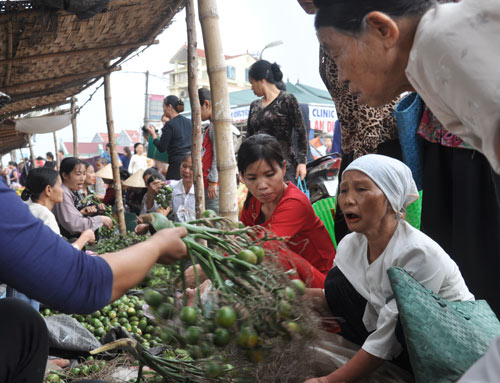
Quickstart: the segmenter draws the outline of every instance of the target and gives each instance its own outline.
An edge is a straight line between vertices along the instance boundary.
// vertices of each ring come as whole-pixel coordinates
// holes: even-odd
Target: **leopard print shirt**
[[[321,47],[320,52],[320,75],[334,102],[340,124],[342,150],[345,155],[354,152],[354,158],[371,153],[376,153],[378,145],[384,142],[398,138],[397,125],[393,113],[395,107],[399,99],[392,102],[380,108],[371,108],[363,105],[359,105],[356,99],[349,94],[348,86],[338,82],[338,69],[336,63],[331,59],[327,55]]]

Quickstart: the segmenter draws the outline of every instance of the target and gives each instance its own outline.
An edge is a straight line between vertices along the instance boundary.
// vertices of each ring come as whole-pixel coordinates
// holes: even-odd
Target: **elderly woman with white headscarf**
[[[442,248],[430,238],[410,225],[403,219],[404,209],[418,198],[418,193],[409,168],[400,161],[381,155],[371,154],[359,158],[351,163],[343,173],[338,200],[351,233],[339,243],[334,267],[327,276],[324,289],[312,289],[307,293],[336,317],[343,317],[340,335],[362,347],[351,360],[328,376],[308,380],[307,383],[327,383],[356,381],[369,375],[386,361],[392,360],[399,366],[410,370],[401,328],[398,322],[398,310],[395,300],[390,298],[393,294],[387,272],[390,267],[396,266],[403,267],[419,282],[445,299],[452,301],[461,301],[475,299],[468,289],[456,264]]]

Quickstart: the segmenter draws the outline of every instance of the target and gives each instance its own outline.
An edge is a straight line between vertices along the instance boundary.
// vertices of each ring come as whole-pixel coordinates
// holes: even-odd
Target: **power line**
[[[93,97],[97,92],[104,84],[104,80],[103,78],[102,82],[94,91],[85,102],[85,103],[81,105],[81,106],[77,108],[76,113],[77,114],[79,114],[81,110],[87,103],[91,101]]]

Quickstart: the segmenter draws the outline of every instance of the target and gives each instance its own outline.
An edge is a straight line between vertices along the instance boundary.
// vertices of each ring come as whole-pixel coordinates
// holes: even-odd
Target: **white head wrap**
[[[404,208],[419,198],[419,194],[410,169],[401,161],[386,156],[375,154],[368,154],[355,160],[344,170],[343,174],[349,171],[357,170],[369,176],[372,180],[382,191],[385,195],[394,211],[398,214]]]

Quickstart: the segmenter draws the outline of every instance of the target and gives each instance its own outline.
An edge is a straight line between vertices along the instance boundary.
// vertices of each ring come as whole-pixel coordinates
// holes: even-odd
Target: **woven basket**
[[[436,294],[421,285],[402,268],[398,267],[393,267],[387,270],[395,296],[412,366],[417,383],[447,383],[456,382],[472,364],[485,354],[493,338],[500,334],[500,323],[486,301],[449,302],[441,298]]]
[[[335,237],[334,222],[336,203],[336,197],[331,197],[320,200],[316,202],[312,205],[314,210],[316,214],[320,219],[323,223],[329,234],[336,249],[337,245]]]
[[[400,101],[396,107],[394,113],[397,123],[399,139],[404,163],[411,169],[413,177],[417,186],[418,190],[422,190],[422,164],[421,145],[417,139],[416,132],[421,122],[424,106],[422,99],[415,93],[411,93]]]

